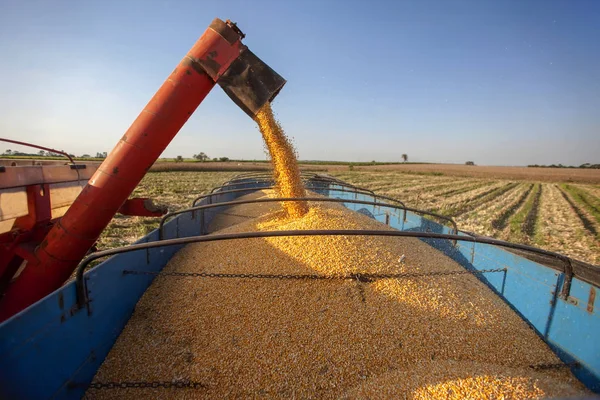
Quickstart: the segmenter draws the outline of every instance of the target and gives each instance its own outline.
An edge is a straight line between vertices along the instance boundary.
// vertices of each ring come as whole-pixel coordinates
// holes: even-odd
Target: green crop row
[[[566,184],[561,184],[560,186],[562,190],[569,194],[572,199],[580,206],[584,208],[587,212],[593,216],[596,222],[600,224],[600,199],[581,188],[574,186]]]

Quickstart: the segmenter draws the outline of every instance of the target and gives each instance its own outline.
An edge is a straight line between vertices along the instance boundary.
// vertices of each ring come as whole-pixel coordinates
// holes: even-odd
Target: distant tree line
[[[203,152],[199,152],[201,153],[195,154],[192,157],[193,159],[202,162],[207,162],[211,161],[211,158],[205,153]],[[214,162],[226,162],[231,160],[227,157],[216,157],[212,158],[213,163]],[[175,163],[176,162],[182,162],[185,160],[183,156],[179,155],[174,158]]]
[[[569,168],[590,169],[600,169],[600,164],[597,164],[585,163],[578,166],[566,166],[561,164],[541,165],[536,164],[528,165],[528,167],[543,168]]]
[[[41,150],[35,153],[29,153],[8,149],[1,153],[0,156],[27,157],[37,158],[42,157],[64,157],[64,155],[57,153]],[[201,152],[192,156],[193,159],[201,162],[227,162],[231,159],[227,157],[215,157],[211,159],[206,153]],[[108,156],[106,151],[104,152],[98,152],[94,155],[84,154],[78,157],[72,154],[68,154],[74,158],[91,158],[104,159]],[[176,162],[184,162],[185,160],[183,156],[179,155],[172,159]]]
[[[14,151],[10,149],[8,149],[3,152],[0,156],[11,156],[34,157],[64,157],[64,155],[62,154],[47,151],[41,150],[38,152],[34,153],[30,153],[18,151]],[[68,154],[72,157],[76,156],[72,154]]]
[[[0,156],[9,156],[32,157],[64,157],[64,155],[62,154],[41,150],[35,153],[30,153],[18,151],[14,151],[10,149],[6,149]],[[97,152],[95,156],[92,156],[88,154],[83,154],[78,158],[107,158],[107,152]],[[69,154],[71,157],[76,158],[75,154]]]

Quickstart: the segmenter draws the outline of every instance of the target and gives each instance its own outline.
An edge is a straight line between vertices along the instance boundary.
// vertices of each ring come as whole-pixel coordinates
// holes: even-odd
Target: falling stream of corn
[[[272,161],[277,192],[280,197],[305,197],[305,190],[301,178],[293,146],[287,138],[281,126],[274,116],[270,103],[266,103],[258,112],[255,119],[258,124]],[[306,202],[284,202],[283,206],[290,217],[295,218],[300,217],[308,212],[308,206]]]

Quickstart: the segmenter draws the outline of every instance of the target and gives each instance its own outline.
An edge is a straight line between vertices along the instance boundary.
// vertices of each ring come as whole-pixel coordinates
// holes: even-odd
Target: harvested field
[[[596,238],[587,231],[582,221],[562,195],[559,188],[555,185],[543,185],[543,195],[540,200],[539,223],[540,234],[538,240],[538,244],[545,248],[563,253],[582,260],[597,264],[600,263],[600,251],[599,244]]]
[[[577,186],[565,184],[561,185],[561,190],[570,198],[572,203],[576,205],[581,210],[581,214],[585,215],[589,222],[588,223],[596,232],[600,231],[598,227],[600,223],[600,199],[593,192]]]
[[[455,218],[456,222],[464,229],[468,231],[476,231],[480,234],[489,236],[497,232],[502,232],[505,228],[518,205],[518,203],[527,192],[529,186],[525,184],[521,184],[516,187],[495,198],[491,204],[484,204],[467,213]]]
[[[340,277],[359,272],[378,273],[422,272],[425,276],[400,279],[380,279],[370,282],[337,279],[317,280],[239,279],[159,276],[144,294],[133,315],[95,377],[99,381],[192,381],[204,384],[197,392],[142,389],[88,391],[87,398],[227,398],[231,397],[302,398],[448,398],[450,392],[454,397],[519,398],[584,395],[586,391],[567,369],[535,370],[532,366],[560,361],[547,346],[503,301],[473,275],[436,276],[429,273],[463,270],[459,265],[415,238],[329,236],[325,237],[286,237],[192,244],[185,247],[168,264],[164,272],[192,272],[278,274],[316,274]],[[389,229],[367,217],[335,205],[311,204],[310,212],[300,219],[288,220],[274,202],[269,210],[255,210],[253,205],[238,206],[232,211],[235,217],[220,216],[219,233],[295,229]]]
[[[460,229],[484,235],[520,243],[528,244],[563,253],[592,264],[600,264],[600,242],[597,234],[600,230],[600,190],[597,185],[564,183],[558,184],[537,181],[510,181],[498,179],[474,179],[443,176],[412,175],[407,173],[349,171],[332,174],[350,183],[370,189],[378,187],[377,193],[393,196],[403,201],[407,206],[435,211],[454,218]]]
[[[416,175],[391,171],[379,172],[346,171],[332,175],[353,184],[375,190],[380,194],[393,196],[403,201],[408,206],[441,212],[456,219],[460,228],[477,233],[521,243],[534,245],[567,254],[586,262],[594,264],[600,264],[600,247],[597,237],[585,228],[580,218],[560,193],[555,184],[544,182],[528,182],[431,175]],[[152,197],[176,210],[188,206],[193,198],[232,177],[235,172],[164,172],[148,174],[135,191],[134,196]],[[158,219],[116,216],[100,241],[100,248],[108,248],[133,242],[156,227]],[[596,229],[600,230],[599,216],[595,211],[600,205],[600,189],[597,185],[567,183],[563,190]],[[533,183],[534,187],[523,203],[516,204],[522,194]],[[491,223],[497,219],[505,212],[501,226],[494,228]],[[513,184],[512,189],[499,194],[497,189]],[[456,213],[469,207],[470,211]]]
[[[514,214],[516,210],[520,209],[527,199],[532,190],[534,185],[530,184],[531,185],[524,185],[527,187],[519,193],[517,197],[513,196],[510,199],[508,205],[504,209],[501,214],[492,220],[491,224],[494,229],[499,230],[504,229],[507,225],[510,217]]]
[[[597,198],[600,198],[600,188],[599,186],[589,185],[583,185],[580,184],[576,185],[572,185],[584,191]]]
[[[538,233],[536,230],[536,226],[538,219],[539,208],[543,187],[540,183],[533,186],[522,207],[516,210],[514,217],[509,221],[510,223],[506,237],[514,241],[522,243],[534,244],[540,241],[535,239]]]
[[[474,210],[483,206],[510,191],[514,190],[518,184],[513,182],[503,184],[498,187],[492,187],[474,196],[468,198],[457,206],[446,203],[446,207],[440,209],[444,214],[458,217],[470,211]]]
[[[541,184],[537,184],[535,189],[530,198],[522,209],[522,213],[524,216],[523,224],[515,224],[515,230],[521,228],[521,232],[528,238],[532,238],[536,235],[536,230],[535,228],[539,211],[539,206],[543,191],[543,187]]]
[[[561,194],[564,199],[579,218],[585,229],[595,236],[598,235],[598,231],[596,229],[595,225],[584,210],[584,209],[577,204],[567,192],[559,188]]]
[[[272,169],[270,163],[260,162],[177,162],[161,161],[156,163],[151,167],[150,172],[173,172],[177,171],[182,172],[188,171],[205,172],[237,172],[268,171]],[[323,172],[327,171],[326,168],[315,165],[303,165],[299,167],[304,171]]]
[[[369,173],[386,173],[397,176],[400,174],[432,176],[463,177],[481,179],[495,179],[521,181],[552,182],[556,183],[565,182],[594,185],[600,184],[600,169],[558,168],[539,168],[492,166],[468,166],[460,164],[379,163],[332,163],[316,161],[299,161],[300,170],[326,172],[338,174],[351,170]],[[265,171],[271,168],[269,163],[265,161],[215,161],[199,162],[188,158],[183,162],[176,162],[172,159],[160,159],[151,167],[150,172],[173,172],[177,171],[216,172],[234,172]],[[10,165],[14,162],[18,165],[31,165],[36,163],[49,164],[59,163],[64,164],[66,159],[54,159],[50,157],[24,157],[14,158],[0,159],[0,165]],[[77,162],[100,163],[102,159],[76,159]],[[596,185],[595,191],[600,190]]]
[[[518,180],[548,182],[573,182],[590,183],[595,184],[600,183],[600,169],[556,168],[540,168],[518,167],[490,166],[471,166],[456,164],[393,164],[389,165],[358,166],[353,170],[365,172],[377,172],[417,174],[423,174],[467,177],[489,179],[497,179]],[[347,167],[341,166],[326,166],[328,171],[337,173],[347,169]]]
[[[167,205],[170,211],[188,207],[197,194],[207,192],[235,175],[231,172],[170,172],[166,173],[148,173],[134,191],[130,197],[147,197],[153,199],[154,203]],[[97,244],[99,249],[106,249],[131,244],[157,227],[161,218],[131,217],[117,214],[103,232]]]

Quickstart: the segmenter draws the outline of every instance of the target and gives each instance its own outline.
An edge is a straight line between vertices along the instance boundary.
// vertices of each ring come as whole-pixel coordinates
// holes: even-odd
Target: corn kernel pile
[[[274,171],[274,178],[276,185],[278,194],[282,197],[304,197],[305,193],[296,159],[296,155],[292,145],[287,138],[281,126],[274,116],[271,108],[270,103],[266,103],[258,112],[255,119],[261,132],[271,158]],[[303,215],[308,211],[308,205],[304,202],[285,202],[283,205],[290,217],[299,217]]]
[[[473,275],[460,275],[377,280],[369,283],[344,280],[302,280],[157,277],[138,303],[135,312],[95,377],[95,381],[196,381],[206,386],[199,389],[153,389],[87,390],[87,398],[327,398],[414,398],[418,399],[477,398],[531,398],[584,395],[588,393],[567,369],[536,371],[529,366],[561,362],[525,322]],[[415,238],[342,236],[255,238],[188,245],[174,256],[163,271],[276,274],[328,274],[454,271],[463,269],[452,260]],[[276,202],[267,211],[264,204],[238,205],[219,217],[217,234],[261,230],[316,229],[388,229],[385,225],[332,203],[313,203],[303,217],[291,220]]]

